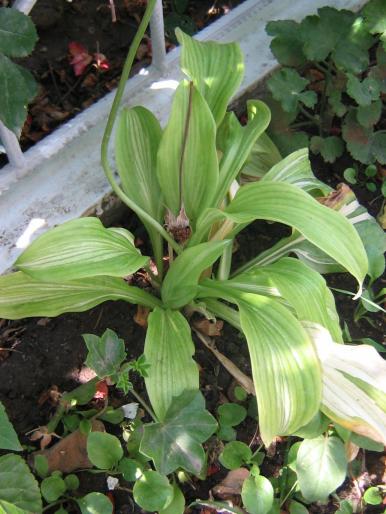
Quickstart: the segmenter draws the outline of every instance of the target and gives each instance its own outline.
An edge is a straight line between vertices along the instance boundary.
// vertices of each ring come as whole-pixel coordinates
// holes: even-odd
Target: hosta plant
[[[347,149],[355,160],[363,164],[386,164],[386,133],[382,115],[384,107],[386,56],[385,29],[384,21],[386,14],[384,0],[371,0],[359,14],[346,10],[338,10],[332,7],[318,8],[318,14],[307,16],[300,22],[289,20],[270,21],[265,29],[272,38],[271,49],[274,55],[283,67],[272,74],[267,83],[268,88],[282,110],[272,128],[275,140],[283,151],[309,145],[313,153],[320,154],[326,162],[332,163]]]
[[[189,320],[192,313],[225,320],[242,333],[250,355],[261,439],[267,447],[278,437],[297,433],[322,412],[346,429],[377,441],[386,442],[385,363],[372,347],[344,346],[333,297],[319,271],[349,271],[357,281],[359,298],[366,275],[378,276],[385,266],[380,247],[372,245],[374,237],[381,241],[380,229],[347,189],[334,192],[313,176],[305,149],[283,158],[265,132],[270,120],[270,109],[258,99],[247,102],[248,120],[244,127],[227,107],[243,78],[243,57],[236,43],[198,42],[179,30],[176,35],[181,45],[181,67],[186,77],[176,88],[168,123],[163,129],[155,116],[141,105],[121,110],[115,135],[115,159],[120,180],[118,184],[107,158],[107,150],[125,79],[155,1],[148,4],[144,19],[130,51],[102,144],[102,162],[108,179],[119,198],[136,213],[147,230],[153,252],[144,257],[134,245],[132,234],[123,228],[105,228],[98,219],[88,217],[70,221],[43,234],[22,253],[14,265],[18,271],[0,278],[0,317],[13,319],[31,316],[53,316],[72,311],[84,311],[107,300],[122,300],[150,309],[144,352],[147,365],[146,389],[157,423],[151,425],[139,449],[152,460],[155,470],[148,473],[138,487],[145,495],[147,487],[162,487],[160,474],[167,475],[181,469],[199,476],[206,462],[201,444],[216,429],[211,420],[207,421],[199,385],[199,371],[194,359],[195,347]],[[231,267],[235,240],[240,231],[257,219],[286,224],[293,233],[239,268]],[[141,269],[147,270],[149,287],[145,290],[130,284],[130,277]],[[265,173],[256,181],[252,171],[265,165]],[[169,490],[163,509],[174,497]]]

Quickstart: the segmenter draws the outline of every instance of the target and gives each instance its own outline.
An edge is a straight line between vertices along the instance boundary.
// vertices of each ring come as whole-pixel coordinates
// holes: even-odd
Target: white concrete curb
[[[111,93],[54,132],[25,153],[27,165],[22,178],[14,183],[9,164],[0,171],[0,274],[9,269],[19,253],[40,233],[58,224],[81,215],[93,206],[98,205],[110,190],[100,164],[100,143],[114,94]],[[326,4],[340,8],[356,8],[364,1],[358,0],[248,0],[201,32],[197,37],[202,40],[239,41],[246,59],[246,75],[237,97],[252,88],[278,64],[269,50],[270,39],[264,31],[267,21],[275,19],[300,19]],[[179,49],[175,49],[166,56],[167,72],[163,74],[150,67],[128,81],[123,102],[127,105],[143,105],[153,111],[164,125],[166,121],[176,81],[181,78],[178,66]]]

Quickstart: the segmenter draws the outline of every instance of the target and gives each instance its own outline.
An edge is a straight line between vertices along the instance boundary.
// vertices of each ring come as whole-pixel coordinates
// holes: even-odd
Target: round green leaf
[[[113,506],[111,502],[108,497],[101,493],[96,492],[92,492],[81,498],[77,501],[80,508],[82,514],[112,514],[113,510]]]
[[[246,400],[248,395],[244,388],[243,388],[240,386],[236,386],[234,390],[234,394],[235,398],[239,401],[244,401]]]
[[[165,509],[161,510],[159,514],[183,514],[185,507],[185,498],[182,492],[175,483],[173,486],[173,498],[171,502],[167,506]]]
[[[248,463],[252,456],[252,451],[246,444],[239,441],[233,441],[225,445],[223,452],[220,455],[219,459],[222,465],[228,469],[232,470],[238,468],[244,464]]]
[[[68,474],[64,479],[64,481],[68,490],[73,491],[77,490],[79,487],[80,483],[78,477],[74,474]]]
[[[222,405],[218,408],[219,418],[220,425],[236,426],[240,424],[246,417],[247,413],[246,409],[242,406],[234,403],[227,403]]]
[[[47,458],[43,455],[35,455],[34,460],[34,467],[36,472],[39,476],[39,477],[43,478],[47,477],[48,473],[48,462]]]
[[[87,444],[87,451],[89,460],[97,467],[101,469],[109,469],[116,465],[123,455],[123,450],[119,439],[113,435],[101,432],[92,432],[88,435]]]
[[[378,487],[370,487],[365,492],[363,497],[366,503],[372,505],[378,505],[382,503],[382,496],[380,491]]]
[[[137,461],[133,459],[127,458],[123,458],[119,463],[118,467],[118,471],[122,473],[124,479],[129,482],[133,482],[139,478],[142,473],[142,468],[141,464]]]
[[[0,52],[11,57],[23,57],[29,54],[33,49],[38,38],[35,27],[30,17],[21,12],[16,9],[2,7],[0,10]]]
[[[269,512],[273,504],[274,491],[271,483],[268,479],[260,475],[256,477],[250,476],[243,483],[241,496],[244,506],[250,514],[265,514]]]
[[[153,512],[165,509],[171,502],[173,498],[173,488],[168,481],[167,477],[155,471],[150,470],[143,473],[142,477],[134,484],[133,493],[134,499],[138,505],[147,511]]]
[[[347,462],[344,445],[340,439],[336,437],[325,437],[321,436],[314,439],[304,440],[301,444],[298,453],[296,463],[296,470],[301,491],[305,499],[309,501],[325,501],[330,493],[332,493],[344,481],[346,474]]]
[[[357,173],[355,169],[353,168],[348,168],[344,170],[343,175],[346,181],[351,184],[356,184],[357,182]]]
[[[51,476],[44,479],[41,484],[41,493],[44,498],[48,503],[56,501],[59,498],[65,493],[66,489],[66,485],[63,479],[57,476]]]

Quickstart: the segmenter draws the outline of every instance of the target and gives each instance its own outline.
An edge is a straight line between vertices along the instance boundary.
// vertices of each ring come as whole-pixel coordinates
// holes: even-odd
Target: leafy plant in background
[[[31,53],[37,40],[37,34],[33,23],[29,17],[15,9],[3,7],[0,7],[0,88],[1,92],[0,99],[0,121],[10,130],[18,136],[25,121],[27,113],[27,106],[37,93],[37,85],[32,75],[28,70],[17,64],[12,62],[10,58],[17,58],[24,57]]]
[[[308,16],[299,23],[291,20],[270,21],[265,30],[272,37],[271,50],[283,67],[273,73],[267,84],[274,100],[280,103],[273,108],[283,111],[275,116],[272,127],[272,137],[284,154],[294,149],[309,145],[314,154],[320,154],[326,162],[332,163],[347,149],[355,160],[362,164],[386,164],[386,131],[381,117],[384,106],[384,94],[386,90],[386,55],[385,32],[386,7],[383,0],[371,0],[359,14],[346,10],[338,10],[332,7],[318,8],[318,14]],[[312,135],[311,139],[301,128],[307,128]]]
[[[382,231],[347,188],[335,192],[313,176],[306,149],[295,152],[284,159],[265,131],[271,118],[268,106],[257,100],[248,101],[248,122],[244,127],[226,107],[242,81],[244,65],[239,45],[196,41],[178,29],[177,37],[182,46],[181,67],[187,78],[176,89],[168,124],[163,130],[154,115],[142,106],[122,109],[116,130],[115,155],[121,185],[117,183],[107,157],[107,149],[127,76],[156,2],[150,1],[129,53],[103,138],[101,151],[103,167],[115,193],[138,216],[148,232],[153,256],[144,256],[135,248],[131,232],[121,228],[105,228],[97,218],[83,218],[67,222],[40,236],[14,263],[18,271],[0,278],[0,317],[14,319],[32,316],[55,316],[65,312],[84,311],[108,300],[122,300],[150,309],[144,352],[147,367],[145,384],[155,422],[144,427],[137,449],[151,461],[152,468],[143,472],[133,489],[135,500],[146,510],[164,511],[175,504],[174,512],[183,512],[184,502],[176,482],[172,485],[167,477],[179,470],[199,476],[205,471],[205,453],[201,445],[216,429],[216,424],[206,409],[199,388],[199,371],[193,358],[195,349],[189,320],[193,314],[224,319],[244,335],[251,359],[253,381],[257,399],[260,436],[267,447],[277,436],[295,434],[322,413],[349,430],[377,441],[386,442],[385,384],[383,378],[386,364],[372,346],[344,346],[333,297],[320,273],[347,270],[358,280],[358,298],[367,272],[372,280],[384,270]],[[292,226],[292,234],[232,272],[233,243],[238,233],[257,218]],[[96,354],[87,361],[96,368],[101,340],[95,336],[86,336],[88,350]],[[142,268],[147,271],[148,289],[131,286],[129,277]],[[118,384],[130,388],[121,367],[117,377],[114,364],[107,374]],[[220,429],[232,437],[232,422],[224,424],[225,414],[220,412]],[[116,460],[108,467],[89,456],[95,465],[115,469],[123,454],[118,450]],[[123,361],[122,344],[116,341],[109,349]],[[329,483],[317,496],[323,500],[338,484]],[[155,503],[146,502],[150,489],[162,491]],[[334,446],[327,433],[324,444]],[[248,488],[261,478],[250,478]],[[91,433],[88,441],[101,438]],[[311,441],[319,438],[311,432]],[[95,446],[103,449],[103,440]],[[205,336],[195,329],[202,340]]]
[[[174,43],[177,44],[178,42],[175,35],[175,29],[178,27],[186,33],[190,35],[195,34],[197,30],[197,26],[193,20],[187,13],[189,4],[189,0],[170,0],[170,12],[165,16],[164,21],[164,28],[166,37]]]

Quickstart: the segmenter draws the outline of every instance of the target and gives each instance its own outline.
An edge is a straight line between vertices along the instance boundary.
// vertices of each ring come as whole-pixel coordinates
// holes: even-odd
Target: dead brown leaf
[[[77,430],[62,439],[51,448],[35,452],[32,455],[32,460],[35,455],[42,455],[46,457],[48,462],[48,469],[49,473],[58,470],[64,473],[70,473],[78,469],[90,468],[94,467],[87,457],[87,436],[82,433],[78,430]],[[93,420],[92,425],[92,431],[104,432],[105,430],[104,424],[98,420]]]
[[[148,324],[148,317],[150,312],[149,308],[138,305],[137,310],[134,316],[134,321],[140,326],[145,329],[147,328]]]
[[[221,331],[224,324],[222,320],[218,320],[214,322],[210,320],[204,318],[196,321],[192,324],[196,327],[195,328],[205,335],[210,337],[214,337],[221,336]]]
[[[212,489],[213,495],[220,499],[225,500],[232,500],[236,496],[240,495],[243,483],[249,475],[249,470],[245,468],[237,468],[236,470],[231,470],[221,482]]]

